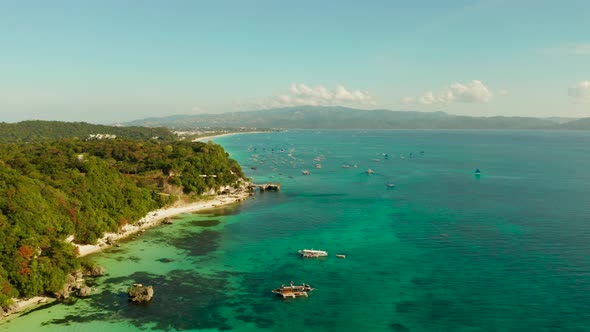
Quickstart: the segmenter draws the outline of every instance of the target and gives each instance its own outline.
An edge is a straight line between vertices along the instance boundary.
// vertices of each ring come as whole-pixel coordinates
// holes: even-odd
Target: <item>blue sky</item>
[[[504,115],[537,116],[590,117],[590,1],[497,0],[469,1],[255,1],[108,1],[14,1],[0,0],[0,121],[11,122],[30,119],[61,120],[113,123],[146,117],[176,114],[213,113],[306,104],[430,111],[480,116]]]

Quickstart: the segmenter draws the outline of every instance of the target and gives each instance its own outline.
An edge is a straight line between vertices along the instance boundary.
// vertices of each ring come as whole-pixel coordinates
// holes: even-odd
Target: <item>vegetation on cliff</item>
[[[94,243],[106,232],[116,231],[123,225],[137,221],[149,211],[173,202],[178,194],[199,195],[211,189],[218,189],[225,186],[235,186],[244,175],[238,164],[228,156],[221,146],[210,143],[150,140],[117,139],[95,140],[67,139],[8,143],[0,144],[0,306],[6,305],[13,296],[27,297],[57,291],[63,287],[67,274],[80,266],[76,248],[65,240],[72,234],[76,243]]]

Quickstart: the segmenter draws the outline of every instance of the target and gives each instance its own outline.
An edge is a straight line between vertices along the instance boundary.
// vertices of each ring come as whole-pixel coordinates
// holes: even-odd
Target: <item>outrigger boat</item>
[[[325,251],[321,250],[307,249],[302,249],[304,250],[299,250],[298,253],[301,254],[302,257],[307,258],[311,258],[327,256],[329,254]]]
[[[298,285],[294,285],[292,281],[289,286],[283,285],[279,288],[272,290],[272,294],[273,293],[280,295],[284,298],[290,297],[294,298],[296,297],[303,296],[308,297],[308,292],[315,290],[310,285],[306,284]]]

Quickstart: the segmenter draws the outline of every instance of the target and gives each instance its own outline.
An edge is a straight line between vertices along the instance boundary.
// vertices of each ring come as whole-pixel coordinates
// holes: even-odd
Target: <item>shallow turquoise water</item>
[[[590,330],[590,216],[590,133],[569,132],[433,131],[288,131],[216,138],[257,182],[279,181],[283,191],[263,193],[241,205],[197,215],[185,215],[173,225],[149,230],[142,237],[94,257],[107,268],[109,275],[100,279],[94,296],[69,306],[58,304],[0,325],[0,331],[95,331],[102,328],[111,331],[161,330],[312,331],[580,331]],[[269,291],[290,281],[309,283],[317,289],[307,299],[281,300]],[[124,290],[135,281],[155,285],[156,299],[149,305],[128,304]],[[295,252],[303,247],[327,250],[331,255],[321,260],[300,259]],[[319,158],[322,168],[315,168],[313,158]],[[483,170],[480,178],[473,175],[476,168]],[[348,255],[346,259],[336,259],[337,252]],[[302,175],[301,170],[310,170],[311,176]],[[343,169],[342,164],[359,166]],[[393,181],[395,188],[385,186]],[[373,175],[365,173],[371,167]]]

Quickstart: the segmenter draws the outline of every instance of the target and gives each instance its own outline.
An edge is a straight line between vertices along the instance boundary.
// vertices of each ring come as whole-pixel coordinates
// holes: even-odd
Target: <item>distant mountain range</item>
[[[177,129],[186,129],[207,127],[230,128],[246,127],[257,128],[311,129],[505,129],[509,130],[524,129],[581,130],[590,130],[590,118],[575,119],[571,118],[562,118],[506,117],[502,116],[484,117],[477,117],[454,115],[441,112],[394,111],[382,109],[370,110],[364,110],[342,107],[301,106],[252,111],[232,112],[217,114],[187,115],[176,115],[158,118],[149,118],[132,121],[124,124],[126,126],[140,126],[157,127],[162,126]]]

